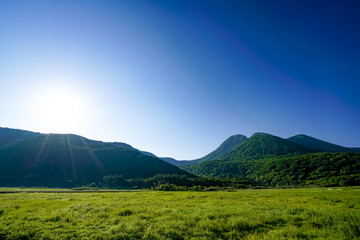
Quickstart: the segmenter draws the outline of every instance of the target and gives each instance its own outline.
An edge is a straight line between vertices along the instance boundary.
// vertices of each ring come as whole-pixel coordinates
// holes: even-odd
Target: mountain
[[[125,148],[132,150],[136,150],[139,151],[139,150],[134,148],[130,145],[125,143],[119,142],[112,142],[112,144],[120,147]]]
[[[182,166],[180,167],[196,175],[202,176],[221,177],[242,177],[246,176],[246,172],[250,165],[251,165],[258,159],[275,157],[287,155],[301,154],[308,153],[313,151],[304,147],[284,139],[268,134],[260,133],[256,133],[241,144],[236,147],[221,159],[206,161],[196,165],[188,166]]]
[[[85,185],[102,181],[105,176],[121,175],[125,178],[144,178],[151,177],[157,174],[176,174],[190,176],[194,176],[176,167],[157,158],[145,155],[138,151],[112,143],[106,143],[99,141],[90,140],[80,136],[69,134],[43,134],[38,136],[23,139],[4,146],[0,150],[0,185],[5,186],[38,186],[61,187],[69,187]]]
[[[0,147],[25,139],[31,137],[39,136],[41,135],[40,133],[22,130],[17,129],[5,128],[0,127]]]
[[[249,139],[239,146],[234,149],[222,159],[225,161],[243,159],[257,159],[267,157],[271,157],[289,154],[296,154],[307,153],[311,151],[304,147],[294,143],[282,138],[268,134],[260,133],[256,133],[249,138]]]
[[[358,152],[360,152],[360,148],[354,147],[349,148],[353,151]]]
[[[201,163],[206,161],[218,159],[222,158],[236,147],[241,144],[248,139],[246,138],[248,137],[238,134],[230,137],[223,142],[217,149],[203,157],[198,159],[186,161],[182,160],[176,160],[172,158],[162,158],[163,160],[168,162],[174,165],[179,166],[193,165]]]
[[[128,144],[120,142],[112,142],[112,144],[113,144],[120,147],[126,148],[132,150],[137,151],[145,155],[153,157],[158,158],[156,155],[150,152],[144,151],[138,150],[140,149],[135,148]]]
[[[167,157],[162,157],[159,159],[161,159],[166,162],[170,163],[170,164],[178,166],[180,164],[178,163],[183,161],[180,161],[179,161],[173,158]]]
[[[219,181],[231,181],[236,178],[246,185],[253,184],[264,186],[281,186],[310,185],[333,186],[360,185],[360,153],[353,153],[360,148],[346,148],[303,135],[299,135],[286,139],[263,133],[255,133],[250,138],[240,135],[234,135],[227,139],[214,151],[202,158],[191,161],[192,166],[186,161],[177,161],[171,158],[164,158],[160,159],[151,153],[141,151],[125,143],[115,142],[110,143],[91,140],[74,134],[41,134],[28,131],[4,128],[0,128],[0,186],[33,186],[56,187],[72,187],[86,185],[109,186],[117,187],[121,186],[150,187],[167,183],[181,184],[187,181],[192,186],[197,184],[209,186],[218,186]],[[226,178],[232,179],[223,179],[195,178],[191,173],[200,176]],[[171,164],[178,164],[179,168]]]
[[[245,178],[261,186],[303,186],[307,185],[326,186],[354,186],[360,184],[360,153],[339,152],[331,153],[307,148],[285,139],[262,133],[256,133],[243,143],[235,148],[223,158],[216,160],[206,161],[196,165],[180,167],[199,176],[205,176],[227,178]],[[331,146],[334,151],[333,144],[325,144],[319,140],[314,142],[324,144],[322,146]],[[342,147],[337,149],[344,150]],[[314,140],[309,137],[308,139]]]
[[[173,158],[169,157],[161,157],[162,160],[169,163],[179,167],[180,166],[193,165],[197,163],[196,160],[177,160]]]
[[[352,149],[337,145],[324,141],[315,138],[302,134],[298,135],[296,135],[287,139],[287,140],[305,147],[311,149],[323,151],[334,152],[354,152]]]
[[[139,151],[143,154],[149,156],[158,158],[156,155],[150,152],[144,151]]]

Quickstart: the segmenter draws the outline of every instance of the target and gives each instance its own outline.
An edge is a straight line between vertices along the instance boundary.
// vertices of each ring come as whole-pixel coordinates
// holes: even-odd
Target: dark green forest
[[[348,148],[344,148],[347,152],[323,152],[304,147],[284,139],[267,134],[254,134],[253,136],[221,159],[208,161],[196,165],[182,166],[180,167],[196,175],[200,176],[224,178],[245,178],[255,183],[260,186],[306,186],[310,185],[315,186],[335,186],[360,185],[360,153],[350,153]]]
[[[268,186],[304,186],[308,185],[323,186],[351,186],[360,185],[360,153],[317,153],[294,156],[279,158],[262,159],[252,166],[247,172],[247,176],[253,179],[261,185]]]
[[[228,154],[224,157],[220,159],[208,161],[195,165],[189,166],[180,166],[184,169],[197,175],[202,176],[220,177],[224,178],[243,177],[246,175],[246,171],[255,163],[257,159],[276,157],[286,155],[295,155],[313,152],[313,150],[311,150],[281,138],[267,134],[262,134],[255,134],[247,140],[235,148]]]
[[[119,146],[115,144],[89,140],[80,136],[68,134],[50,134],[27,138],[5,146],[0,149],[0,185],[5,186],[38,186],[61,187],[70,187],[86,185],[91,183],[103,181],[104,176],[111,175],[121,175],[127,179],[134,178],[146,178],[151,177],[157,174],[178,174],[193,177],[193,175],[155,157],[145,155],[138,151]]]

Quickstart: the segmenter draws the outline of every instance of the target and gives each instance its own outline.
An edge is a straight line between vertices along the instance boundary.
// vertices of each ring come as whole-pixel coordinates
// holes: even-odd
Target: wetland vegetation
[[[160,191],[79,193],[27,193],[23,192],[0,195],[0,239],[278,239],[282,238],[293,239],[308,239],[312,238],[331,239],[356,239],[360,237],[360,187],[347,187],[331,189],[323,188],[242,190],[231,192],[224,191],[204,192],[187,191],[183,192]],[[2,190],[22,190],[2,188]]]

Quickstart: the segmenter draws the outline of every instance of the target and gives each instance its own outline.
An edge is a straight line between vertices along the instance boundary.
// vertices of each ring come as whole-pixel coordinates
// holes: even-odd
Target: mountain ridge
[[[92,140],[73,134],[42,134],[38,136],[30,137],[6,145],[0,148],[0,185],[16,186],[40,186],[63,187],[69,187],[85,185],[102,181],[105,176],[117,176],[121,175],[125,178],[144,178],[151,177],[158,174],[174,174],[185,175],[191,177],[195,176],[179,168],[163,161],[159,158],[143,155],[140,151],[121,146],[115,144]]]
[[[298,134],[288,138],[281,138],[311,150],[318,151],[342,152],[360,152],[360,148],[352,147],[354,148],[349,148],[334,144],[312,137],[308,136],[304,134]],[[224,144],[230,139],[235,136],[242,136],[246,139],[246,136],[239,134],[237,134],[232,136],[227,139],[216,149],[210,153],[201,158],[192,160],[177,160],[173,158],[169,157],[162,157],[161,159],[170,163],[177,166],[183,166],[196,165],[202,162],[210,160],[217,160],[225,156],[229,151],[225,154],[221,156],[214,157],[214,153]],[[249,137],[264,136],[274,136],[270,134],[262,132],[255,132]],[[297,140],[301,137],[302,138],[310,139],[311,141],[306,142]],[[243,143],[242,141],[239,145]]]
[[[224,157],[220,159],[205,161],[199,164],[187,166],[179,166],[183,169],[197,175],[215,177],[244,177],[247,168],[250,163],[258,159],[282,156],[292,154],[304,154],[314,152],[311,150],[282,138],[268,134],[264,134],[254,134],[244,142],[236,147]]]
[[[2,145],[0,145],[0,186],[35,186],[58,187],[72,187],[92,184],[118,186],[126,182],[127,186],[154,186],[148,184],[146,179],[151,178],[158,184],[166,183],[164,179],[173,179],[178,184],[188,178],[204,177],[234,179],[245,179],[249,182],[267,186],[300,185],[316,184],[321,185],[353,185],[360,184],[360,153],[355,153],[359,148],[348,148],[333,144],[301,134],[285,139],[266,133],[255,133],[249,138],[239,134],[229,137],[216,149],[202,158],[201,162],[192,161],[196,164],[179,165],[180,161],[170,158],[159,158],[150,152],[141,151],[128,144],[119,142],[105,142],[93,140],[73,134],[41,134],[23,130],[0,128],[0,137]],[[180,169],[170,163],[178,164]],[[139,181],[144,183],[139,185]],[[198,183],[202,182],[201,178]]]
[[[286,139],[292,142],[296,143],[300,145],[311,149],[324,151],[337,152],[355,152],[349,148],[334,144],[303,134],[299,134]]]
[[[4,127],[0,127],[0,147],[25,139],[29,137],[39,136],[42,134],[41,133],[29,131],[25,130],[8,128]]]

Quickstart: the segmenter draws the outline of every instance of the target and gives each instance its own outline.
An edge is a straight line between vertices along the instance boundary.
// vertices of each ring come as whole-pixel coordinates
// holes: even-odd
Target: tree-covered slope
[[[316,152],[284,139],[266,134],[255,134],[220,160],[207,161],[193,166],[185,166],[183,168],[199,176],[222,177],[236,178],[237,177],[246,178],[260,185],[271,186],[309,185],[328,186],[335,186],[360,185],[360,153],[336,152],[338,153],[320,152]]]
[[[107,175],[122,175],[126,178],[144,178],[153,176],[157,174],[177,174],[190,176],[190,174],[180,169],[157,158],[145,155],[136,150],[131,149],[118,146],[112,143],[106,143],[98,141],[93,141],[76,135],[62,134],[48,134],[25,139],[6,146],[0,149],[0,185],[64,186],[71,186],[87,184],[100,181]]]
[[[166,162],[170,163],[170,164],[178,166],[182,164],[180,164],[178,163],[182,161],[179,161],[173,158],[167,157],[162,157],[159,159],[161,159]]]
[[[231,161],[243,159],[258,159],[260,158],[277,156],[291,154],[297,154],[306,153],[310,152],[310,150],[297,144],[288,141],[282,138],[268,134],[256,133],[242,144],[234,149],[221,160],[224,161]]]
[[[329,186],[334,185],[339,186],[360,185],[360,153],[329,153],[323,152],[321,153],[316,153],[293,156],[288,157],[264,159],[253,165],[247,172],[247,177],[254,179],[261,185],[270,186],[304,185],[310,185]]]
[[[4,146],[5,145],[13,143],[30,137],[39,136],[42,134],[34,132],[22,130],[17,129],[5,128],[0,127],[0,147]]]
[[[251,137],[228,153],[227,155],[220,159],[216,160],[206,161],[196,165],[188,166],[180,166],[184,169],[199,176],[224,177],[244,177],[248,168],[252,165],[255,160],[263,158],[267,158],[287,155],[302,154],[312,152],[311,150],[281,138],[269,134],[257,133]]]
[[[356,152],[360,152],[360,148],[356,147],[351,147],[351,151],[352,150]]]
[[[324,141],[308,136],[303,134],[299,134],[289,138],[287,140],[305,147],[308,148],[316,150],[332,152],[355,152],[349,148],[337,145]]]

